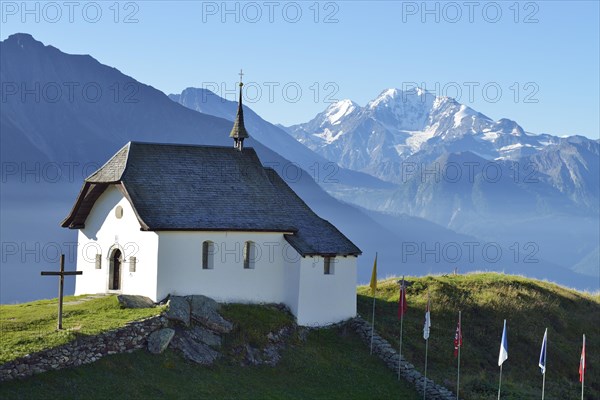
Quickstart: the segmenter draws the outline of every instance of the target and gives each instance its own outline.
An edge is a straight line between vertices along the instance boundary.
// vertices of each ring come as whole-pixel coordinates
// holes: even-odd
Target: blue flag
[[[501,366],[506,359],[508,359],[508,348],[507,341],[506,320],[504,320],[504,324],[501,343],[498,362],[498,366]]]
[[[542,374],[545,374],[546,370],[546,361],[547,341],[547,327],[544,334],[544,335],[542,344],[541,349],[539,361],[539,365]]]

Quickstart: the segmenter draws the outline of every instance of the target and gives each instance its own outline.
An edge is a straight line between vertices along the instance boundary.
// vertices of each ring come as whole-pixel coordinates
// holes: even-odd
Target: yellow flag
[[[377,288],[377,252],[376,255],[373,267],[372,274],[369,287],[370,285],[372,293],[373,297]]]

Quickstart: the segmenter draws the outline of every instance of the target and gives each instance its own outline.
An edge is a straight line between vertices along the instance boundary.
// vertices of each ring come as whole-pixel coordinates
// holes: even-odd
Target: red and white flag
[[[454,341],[454,357],[458,357],[459,348],[462,347],[463,340],[462,333],[461,323],[460,319],[459,319],[456,330]]]
[[[585,367],[586,363],[585,358],[585,333],[583,336],[583,343],[582,350],[580,358],[579,373],[579,382],[583,382],[585,373]]]
[[[404,278],[403,276],[402,282],[400,288],[400,292],[398,308],[398,318],[402,318],[402,317],[407,311],[406,294],[406,290]]]

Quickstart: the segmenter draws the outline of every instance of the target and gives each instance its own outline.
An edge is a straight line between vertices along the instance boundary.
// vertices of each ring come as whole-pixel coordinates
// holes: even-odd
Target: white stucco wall
[[[287,305],[292,313],[296,316],[298,315],[298,311],[300,272],[300,267],[302,258],[300,256],[292,247],[286,249],[286,254],[284,257],[284,268],[286,272],[285,280],[284,284],[285,296],[282,302]]]
[[[280,303],[285,301],[285,290],[286,272],[283,253],[284,247],[289,246],[281,233],[227,232],[174,232],[164,231],[159,233],[159,250],[158,293],[161,298],[169,294],[181,295],[202,294],[223,302],[271,302]],[[256,251],[256,258],[253,269],[243,269],[243,251],[246,240],[254,242]],[[202,243],[207,240],[214,242],[213,269],[202,269]]]
[[[129,202],[113,184],[98,199],[87,218],[84,229],[80,230],[78,236],[78,247],[77,270],[84,274],[76,277],[75,295],[109,292],[109,258],[113,249],[118,247],[122,254],[123,262],[121,266],[121,288],[120,293],[144,295],[156,301],[157,297],[156,287],[157,283],[158,235],[153,232],[143,232]],[[96,252],[101,252],[102,258],[101,269],[95,269],[95,256]],[[132,256],[137,258],[136,272],[129,272],[129,261]],[[118,206],[123,207],[123,216],[119,220],[115,214],[115,210]]]
[[[325,276],[322,257],[301,257],[287,242],[280,233],[227,232],[159,232],[158,275],[158,297],[162,299],[169,294],[180,295],[203,294],[221,302],[256,303],[285,303],[297,318],[299,324],[309,326],[323,326],[356,316],[356,257],[337,257],[332,261],[333,274]],[[257,254],[253,269],[243,269],[243,249],[246,241],[255,242]],[[213,269],[202,269],[202,243],[207,240],[214,242]]]
[[[324,275],[324,259],[320,257],[308,257],[301,259],[300,268],[299,298],[296,314],[299,325],[310,326],[321,326],[341,321],[356,316],[356,284],[357,270],[356,257],[349,256],[332,258],[333,274],[329,275]]]

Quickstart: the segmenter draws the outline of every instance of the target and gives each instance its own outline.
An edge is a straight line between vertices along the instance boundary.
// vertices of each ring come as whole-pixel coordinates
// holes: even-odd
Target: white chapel
[[[129,142],[99,169],[86,179],[70,213],[62,223],[63,227],[78,230],[78,250],[77,270],[84,273],[77,277],[75,294],[114,293],[144,295],[157,302],[171,295],[203,294],[221,302],[262,303],[284,303],[293,312],[299,325],[320,327],[356,316],[357,258],[362,252],[333,225],[317,216],[273,169],[263,167],[254,149],[244,147],[244,139],[250,137],[244,126],[241,86],[238,112],[230,135],[234,142],[234,147]]]

